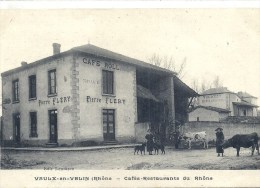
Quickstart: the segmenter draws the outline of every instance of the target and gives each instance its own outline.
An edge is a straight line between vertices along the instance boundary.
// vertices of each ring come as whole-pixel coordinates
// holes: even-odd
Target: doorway
[[[57,127],[57,109],[53,110],[49,110],[49,122],[50,130],[49,128],[50,132],[50,143],[57,143],[58,136]]]
[[[20,113],[17,113],[13,115],[14,129],[14,139],[15,143],[20,143],[21,139],[20,130]]]
[[[103,109],[103,133],[104,141],[111,141],[115,140],[115,110],[111,109]]]

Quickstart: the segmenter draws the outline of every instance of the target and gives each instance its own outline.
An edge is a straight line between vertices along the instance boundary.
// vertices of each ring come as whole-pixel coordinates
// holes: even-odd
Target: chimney
[[[27,62],[23,61],[21,62],[21,66],[26,66],[27,64]]]
[[[60,53],[60,49],[61,45],[57,43],[53,43],[53,55],[55,55]]]

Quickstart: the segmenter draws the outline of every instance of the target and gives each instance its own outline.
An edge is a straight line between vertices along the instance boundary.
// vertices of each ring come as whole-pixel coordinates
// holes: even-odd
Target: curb
[[[134,144],[130,145],[121,145],[105,146],[87,147],[75,147],[65,148],[61,147],[53,148],[38,148],[34,147],[28,148],[21,148],[5,147],[1,147],[1,150],[4,151],[48,151],[52,152],[53,151],[57,152],[70,151],[90,151],[101,150],[108,149],[127,148],[131,148],[135,146]]]

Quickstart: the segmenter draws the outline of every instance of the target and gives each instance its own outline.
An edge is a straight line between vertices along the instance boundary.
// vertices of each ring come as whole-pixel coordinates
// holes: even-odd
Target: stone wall
[[[225,136],[225,140],[226,139],[230,138],[236,134],[246,134],[250,133],[255,132],[259,135],[260,135],[260,122],[259,124],[247,123],[232,123],[212,122],[188,122],[182,128],[182,132],[195,132],[206,131],[208,140],[215,140],[216,138],[215,133],[215,129],[219,127],[223,128],[223,132]]]

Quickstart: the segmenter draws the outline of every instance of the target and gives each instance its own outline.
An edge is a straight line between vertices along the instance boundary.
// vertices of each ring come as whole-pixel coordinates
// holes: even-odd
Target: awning
[[[178,94],[186,97],[196,97],[200,95],[195,91],[192,89],[178,78],[178,77],[175,76],[174,79],[174,89],[176,93],[180,93]]]
[[[137,85],[137,97],[144,98],[144,99],[148,99],[158,102],[160,101],[152,94],[150,90],[140,85]]]

